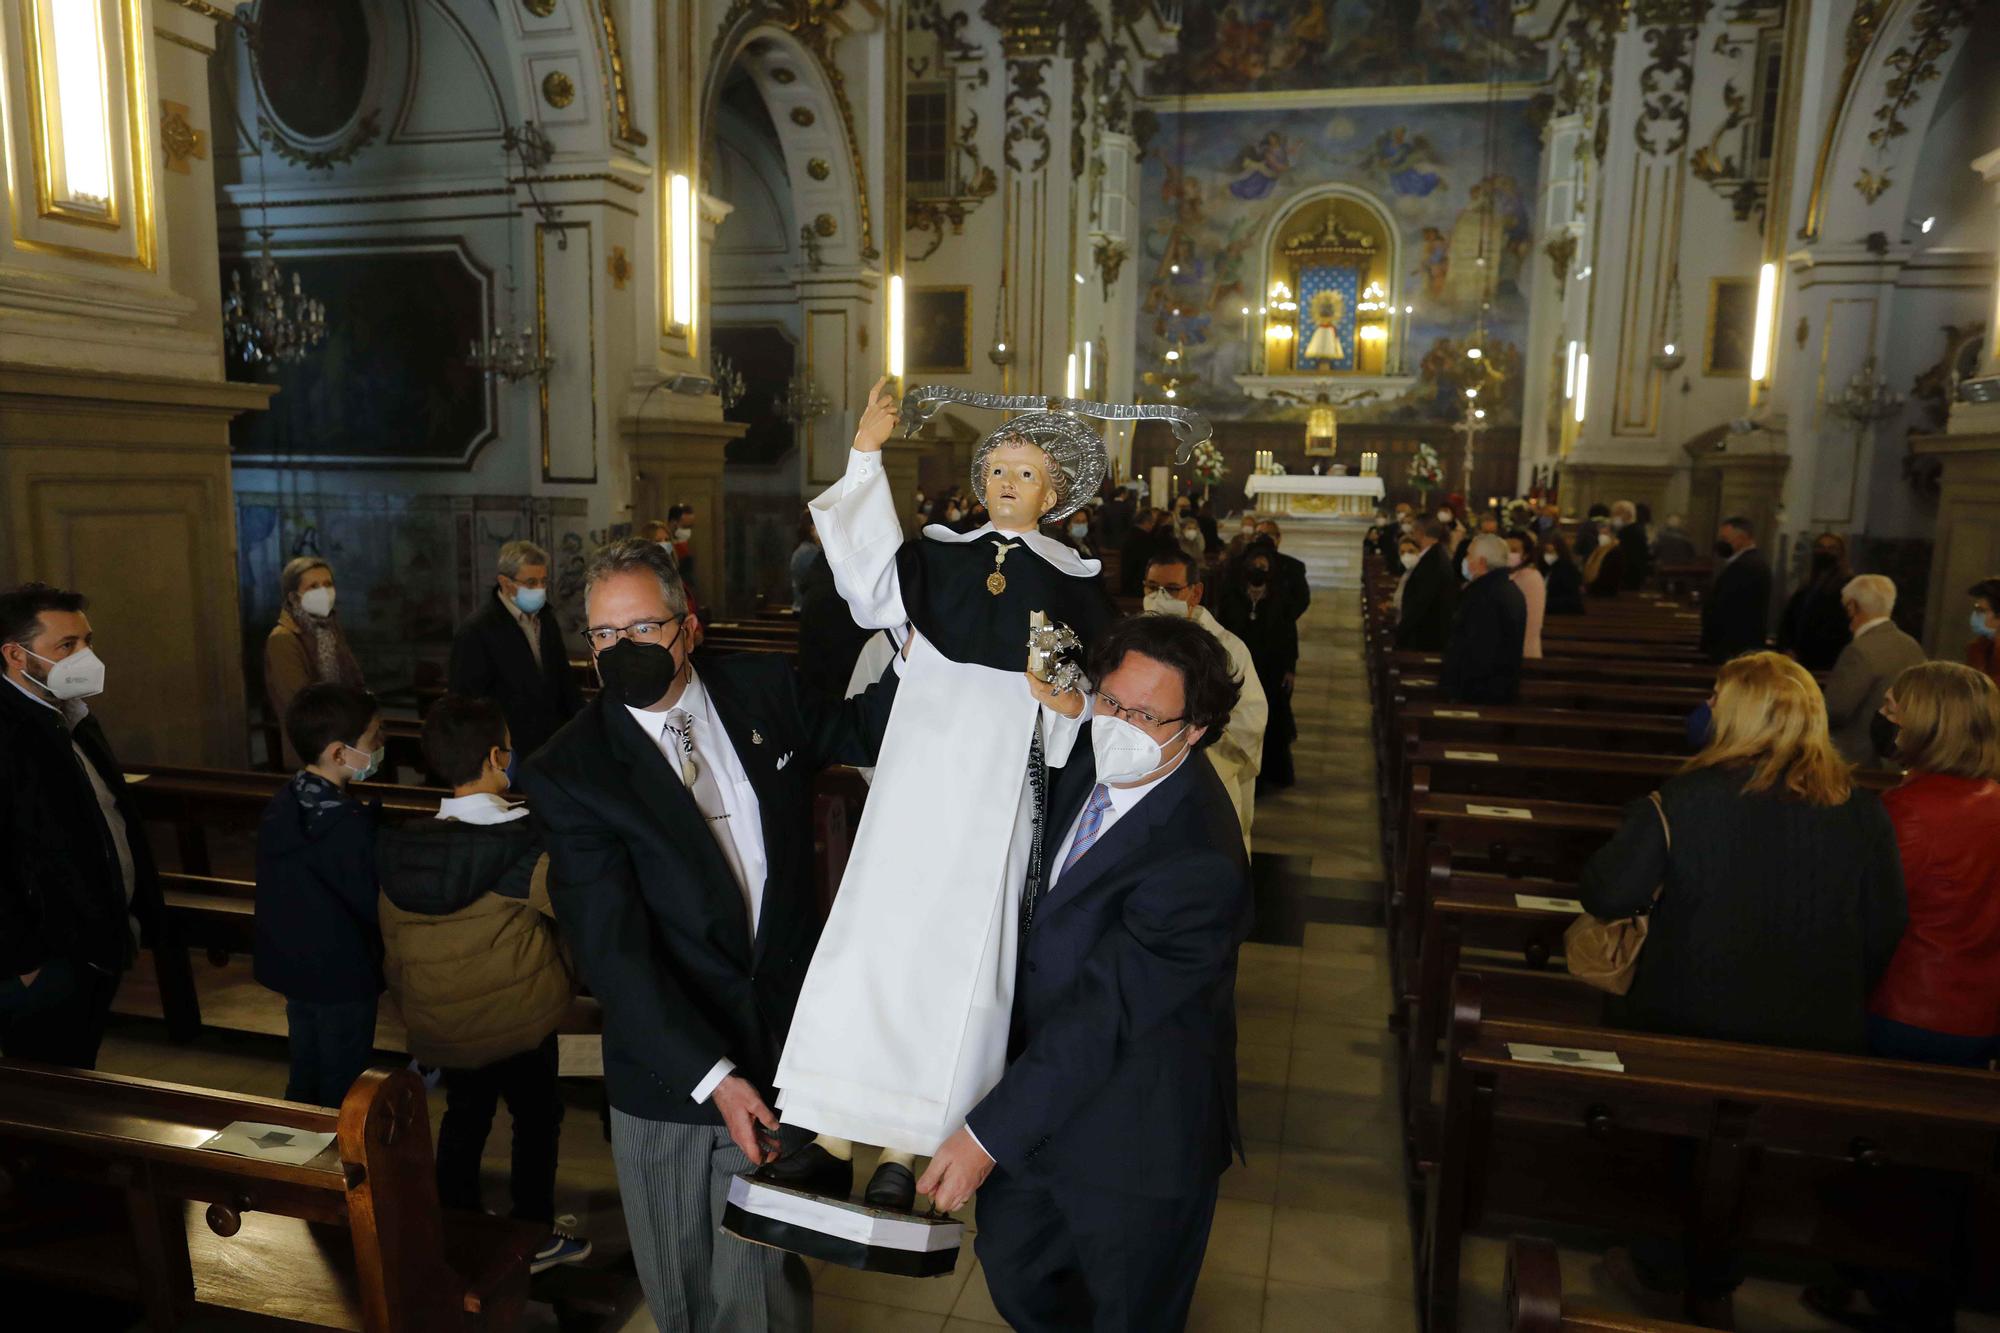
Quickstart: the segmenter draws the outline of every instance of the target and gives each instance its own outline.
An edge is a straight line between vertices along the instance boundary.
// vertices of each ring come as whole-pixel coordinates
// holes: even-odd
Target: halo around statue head
[[[1213,434],[1206,418],[1188,409],[1162,404],[1110,404],[1093,401],[1029,395],[999,395],[942,386],[913,386],[902,396],[901,421],[904,434],[913,434],[945,403],[1019,413],[982,438],[973,456],[970,482],[975,496],[984,504],[986,463],[994,449],[1008,440],[1023,440],[1041,447],[1063,476],[1062,499],[1042,519],[1053,523],[1067,517],[1094,497],[1107,471],[1107,452],[1102,438],[1082,420],[1086,417],[1108,420],[1160,419],[1167,422],[1177,438],[1176,464],[1186,464],[1196,445]]]

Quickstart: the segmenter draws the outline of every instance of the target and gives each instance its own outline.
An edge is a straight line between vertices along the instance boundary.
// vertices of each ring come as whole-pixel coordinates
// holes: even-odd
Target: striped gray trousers
[[[810,1276],[799,1256],[745,1242],[720,1231],[730,1179],[751,1165],[721,1126],[654,1121],[629,1115],[613,1107],[610,1112],[612,1153],[634,1259],[652,1318],[661,1333],[736,1333],[753,1330],[806,1333],[813,1320]]]

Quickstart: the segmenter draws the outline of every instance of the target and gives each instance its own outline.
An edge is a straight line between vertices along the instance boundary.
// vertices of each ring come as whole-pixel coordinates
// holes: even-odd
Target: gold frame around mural
[[[1749,378],[1748,362],[1740,369],[1717,369],[1715,362],[1716,336],[1716,321],[1720,292],[1724,285],[1748,289],[1751,294],[1752,313],[1751,320],[1754,324],[1754,312],[1756,280],[1730,276],[1719,276],[1710,278],[1707,310],[1703,326],[1703,376],[1718,378]],[[1754,337],[1754,327],[1750,332]]]
[[[906,377],[911,374],[963,374],[971,372],[973,348],[973,287],[969,285],[945,284],[939,285],[909,286],[906,290],[905,313],[905,341],[909,355],[906,361]],[[914,346],[909,343],[908,335],[911,324],[910,314],[919,296],[932,295],[955,293],[963,298],[961,340],[965,355],[961,363],[918,362],[914,357]]]
[[[23,228],[18,191],[8,191],[13,247],[32,253],[60,255],[109,266],[151,272],[156,269],[156,200],[150,149],[145,132],[151,95],[139,44],[147,31],[139,0],[114,0],[119,23],[127,116],[126,152],[115,184],[129,187],[132,195],[131,225],[135,254],[126,255],[29,237]],[[39,220],[125,234],[115,195],[105,217],[63,209],[53,198],[53,140],[43,133],[42,116],[46,98],[38,4],[21,2],[24,72],[28,85],[28,129]],[[107,90],[111,85],[108,51],[100,68]]]

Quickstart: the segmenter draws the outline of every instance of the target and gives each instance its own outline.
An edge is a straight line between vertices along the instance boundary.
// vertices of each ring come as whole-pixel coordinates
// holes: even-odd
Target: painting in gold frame
[[[1750,352],[1753,337],[1756,300],[1756,283],[1752,278],[1711,278],[1707,316],[1704,328],[1703,374],[1715,377],[1748,377]]]
[[[971,369],[972,335],[971,286],[913,286],[907,291],[905,318],[906,371],[913,374],[968,373]]]

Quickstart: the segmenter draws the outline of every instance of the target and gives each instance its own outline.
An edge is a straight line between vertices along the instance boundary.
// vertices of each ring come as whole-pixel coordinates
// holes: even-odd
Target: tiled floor
[[[1227,1172],[1190,1327],[1238,1333],[1341,1330],[1356,1333],[1414,1333],[1412,1255],[1391,1073],[1395,1059],[1384,1024],[1390,1000],[1383,948],[1374,776],[1354,595],[1321,592],[1305,623],[1296,692],[1298,785],[1260,800],[1254,828],[1260,915],[1255,937],[1241,952],[1239,994],[1241,1108],[1249,1159]],[[970,1245],[951,1277],[928,1280],[886,1278],[815,1264],[816,1328],[884,1333],[991,1328],[1000,1324]],[[127,1021],[106,1042],[104,1069],[276,1096],[285,1081],[281,1040],[210,1033],[190,1049],[167,1045],[156,1024]],[[626,1240],[607,1146],[599,1132],[593,1089],[579,1089],[564,1131],[558,1205],[600,1248],[594,1264],[618,1274]],[[1496,1239],[1474,1239],[1467,1251],[1463,1330],[1499,1330],[1503,1246]],[[1784,1330],[1826,1327],[1799,1307],[1795,1285],[1752,1280],[1738,1297],[1739,1329]],[[1600,1281],[1594,1253],[1563,1251],[1565,1285],[1601,1308],[1630,1308]],[[639,1333],[654,1328],[626,1268],[604,1328]],[[505,1115],[487,1150],[491,1203],[499,1203],[506,1167]],[[1961,1330],[1995,1329],[1994,1321],[1961,1319]],[[539,1306],[537,1328],[555,1328],[552,1313]]]

